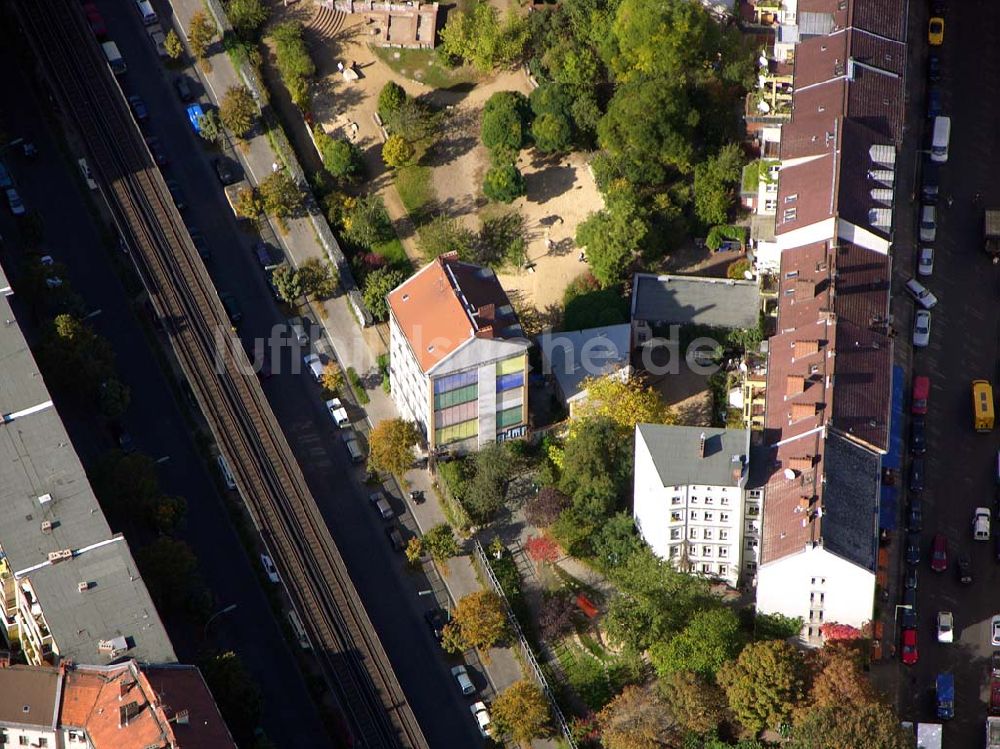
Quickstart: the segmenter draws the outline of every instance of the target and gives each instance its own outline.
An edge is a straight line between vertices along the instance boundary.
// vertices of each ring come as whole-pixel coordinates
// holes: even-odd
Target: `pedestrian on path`
[[[272,162],[272,172],[276,173],[277,172],[279,171],[280,167],[278,163],[276,162]]]

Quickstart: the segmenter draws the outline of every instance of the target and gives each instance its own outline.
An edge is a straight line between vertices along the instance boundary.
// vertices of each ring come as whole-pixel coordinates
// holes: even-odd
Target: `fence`
[[[578,749],[567,722],[559,706],[539,664],[513,612],[512,608],[491,567],[486,553],[479,541],[475,539],[472,560],[480,574],[488,581],[490,586],[502,601],[509,621],[517,638],[523,660],[550,703],[550,707],[556,723],[570,749]]]
[[[337,267],[341,285],[360,323],[366,328],[374,323],[374,319],[366,307],[350,266],[316,201],[303,169],[272,107],[268,106],[269,98],[267,90],[248,61],[243,58],[237,66],[237,72],[260,107],[262,120],[266,130],[270,134],[272,144],[289,173],[304,192],[306,210],[317,238],[330,262]],[[205,0],[205,4],[214,19],[223,39],[224,46],[233,38],[235,33],[220,0]]]

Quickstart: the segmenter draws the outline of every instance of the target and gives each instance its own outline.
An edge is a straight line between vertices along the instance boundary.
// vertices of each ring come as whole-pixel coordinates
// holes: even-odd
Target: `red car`
[[[106,38],[107,32],[105,23],[97,7],[92,3],[84,3],[82,8],[94,35],[100,39]]]
[[[934,536],[932,544],[931,565],[931,569],[936,572],[945,572],[948,568],[948,547],[946,537],[939,533]]]
[[[918,659],[917,630],[913,629],[903,629],[901,639],[901,660],[906,665],[913,665],[917,663]]]
[[[912,414],[922,415],[927,413],[928,409],[928,402],[930,391],[930,378],[924,375],[914,376],[912,387],[911,410]]]

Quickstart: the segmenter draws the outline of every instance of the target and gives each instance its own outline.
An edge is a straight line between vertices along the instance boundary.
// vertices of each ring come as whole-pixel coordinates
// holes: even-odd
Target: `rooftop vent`
[[[703,431],[700,435],[699,446],[699,457],[704,459],[705,455],[706,434]]]
[[[41,495],[38,498],[39,503],[43,505],[52,501],[52,496],[48,493]]]
[[[78,592],[83,593],[87,591],[90,587],[90,583],[86,581],[82,581],[78,583]]]
[[[404,301],[405,302],[409,300],[410,296],[408,293],[404,293],[401,298],[403,302]]]
[[[49,563],[54,565],[67,560],[72,559],[73,553],[71,549],[64,549],[53,552],[49,552],[47,556]]]
[[[51,533],[52,527],[52,522],[48,520],[41,521],[41,531],[43,534],[47,534]]]

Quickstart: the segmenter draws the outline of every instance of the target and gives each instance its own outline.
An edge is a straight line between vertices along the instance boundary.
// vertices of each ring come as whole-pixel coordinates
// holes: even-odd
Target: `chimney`
[[[187,725],[189,722],[189,712],[186,708],[177,712],[174,720],[176,724],[181,725]]]
[[[705,456],[706,436],[703,431],[700,436],[699,443],[699,457],[703,459]]]
[[[123,700],[130,690],[132,685],[130,681],[123,680],[119,682],[119,701]]]

